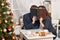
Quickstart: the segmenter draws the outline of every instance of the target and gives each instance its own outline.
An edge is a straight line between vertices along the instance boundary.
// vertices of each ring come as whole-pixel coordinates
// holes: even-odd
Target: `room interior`
[[[14,27],[14,32],[17,36],[17,40],[20,40],[20,32],[21,28],[23,25],[23,15],[30,12],[30,9],[31,5],[35,5],[39,6],[40,5],[44,5],[48,11],[50,16],[52,17],[52,20],[51,20],[54,28],[56,29],[58,34],[57,33],[58,37],[58,40],[59,40],[60,36],[60,4],[59,6],[60,0],[9,0],[10,4],[11,2],[11,7],[10,7],[13,13],[14,24],[15,28]],[[56,40],[57,40],[57,39],[56,38]]]

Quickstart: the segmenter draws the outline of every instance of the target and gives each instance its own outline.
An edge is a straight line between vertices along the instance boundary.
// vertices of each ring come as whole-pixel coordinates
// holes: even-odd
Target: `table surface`
[[[52,34],[52,33],[45,36],[33,36],[29,33],[35,33],[33,32],[39,31],[39,32],[43,30],[40,29],[33,29],[29,30],[20,30],[21,33],[28,39],[33,39],[38,38],[36,39],[41,38],[51,38],[56,36]]]

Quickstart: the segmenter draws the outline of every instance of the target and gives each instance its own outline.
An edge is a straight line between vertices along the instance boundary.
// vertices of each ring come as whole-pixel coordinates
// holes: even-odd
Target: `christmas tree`
[[[14,29],[13,22],[13,14],[10,8],[9,9],[10,5],[10,2],[9,4],[8,0],[0,0],[0,40],[16,40],[16,37],[14,33],[13,34]]]

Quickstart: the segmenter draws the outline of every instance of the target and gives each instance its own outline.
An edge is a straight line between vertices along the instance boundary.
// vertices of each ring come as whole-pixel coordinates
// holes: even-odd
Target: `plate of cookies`
[[[45,31],[37,31],[33,33],[33,36],[45,36],[49,34],[50,34],[52,33],[47,30],[43,30]]]

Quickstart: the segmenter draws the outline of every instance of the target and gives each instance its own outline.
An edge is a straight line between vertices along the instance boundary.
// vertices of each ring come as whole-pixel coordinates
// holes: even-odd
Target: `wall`
[[[42,5],[44,0],[10,0],[12,6],[11,7],[12,10],[14,15],[14,21],[17,22],[18,22],[18,20],[20,16],[30,12],[30,9],[31,5],[38,5],[36,6]]]
[[[38,6],[38,5],[41,5],[44,0],[25,0],[24,2],[23,0],[14,0],[14,1],[12,0],[9,1],[12,2],[11,4],[13,4],[11,5],[12,7],[11,7],[14,12],[14,19],[15,19],[15,21],[18,21],[19,16],[24,15],[25,13],[28,13],[30,9],[31,5],[37,5]],[[60,5],[59,4],[60,3],[60,0],[53,0],[51,1],[52,4],[51,4],[51,16],[52,16],[52,19],[60,19]],[[13,3],[13,2],[15,2]],[[27,3],[28,2],[28,3]],[[13,5],[14,4],[14,5]]]
[[[60,19],[60,7],[59,3],[60,5],[60,0],[53,0],[51,1],[52,3],[51,7],[52,11],[51,9],[52,15],[52,19]]]

